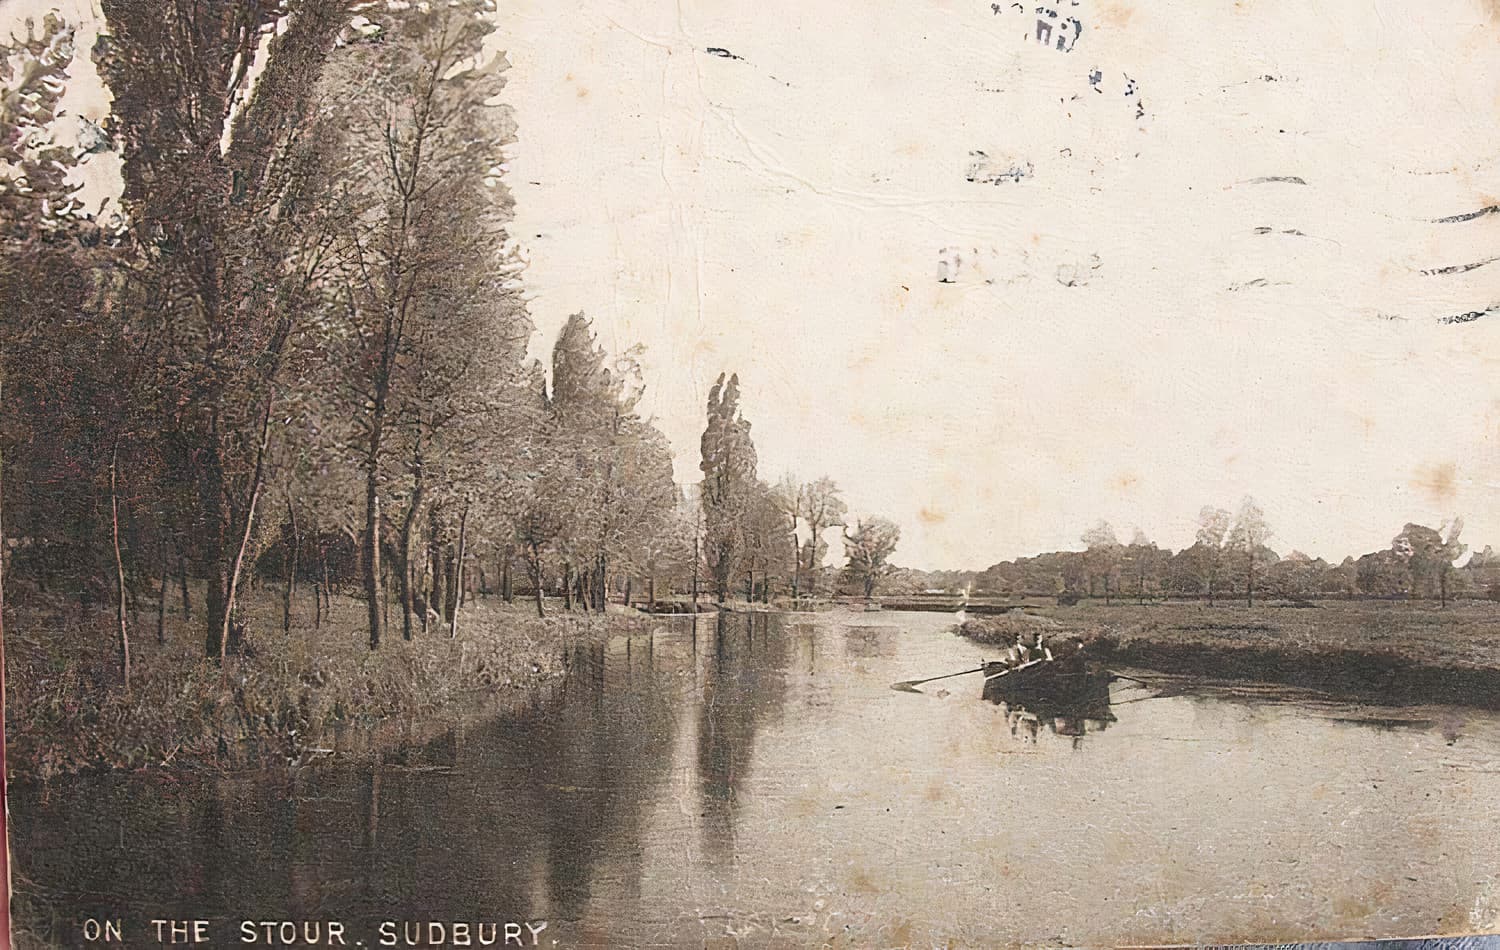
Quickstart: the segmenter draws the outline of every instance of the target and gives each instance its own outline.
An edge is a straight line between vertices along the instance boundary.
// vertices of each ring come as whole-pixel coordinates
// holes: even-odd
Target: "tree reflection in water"
[[[704,851],[718,864],[730,862],[735,852],[735,815],[753,756],[755,737],[768,714],[778,713],[785,701],[785,673],[788,663],[789,644],[786,635],[769,635],[771,619],[765,614],[718,614],[714,627],[710,661],[713,675],[704,679],[698,712],[697,757]]]

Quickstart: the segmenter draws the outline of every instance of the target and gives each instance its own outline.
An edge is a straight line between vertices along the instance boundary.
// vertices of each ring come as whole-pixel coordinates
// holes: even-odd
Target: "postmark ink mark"
[[[1500,205],[1490,205],[1474,211],[1434,219],[1433,223],[1445,224],[1471,221],[1489,215],[1500,214]]]

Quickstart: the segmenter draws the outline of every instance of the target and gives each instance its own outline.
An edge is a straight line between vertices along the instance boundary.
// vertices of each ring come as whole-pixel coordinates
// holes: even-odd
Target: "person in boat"
[[[1017,636],[1015,641],[1007,652],[1006,659],[1007,665],[1014,668],[1043,657],[1041,638],[1033,631],[1025,631]]]
[[[1047,649],[1049,659],[1073,667],[1081,668],[1085,662],[1085,646],[1082,640],[1076,637],[1063,637],[1050,644]]]

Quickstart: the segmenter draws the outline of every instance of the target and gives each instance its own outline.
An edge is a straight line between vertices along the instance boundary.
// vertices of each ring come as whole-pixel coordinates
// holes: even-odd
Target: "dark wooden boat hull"
[[[1057,717],[1111,721],[1115,718],[1109,711],[1109,686],[1111,676],[1107,669],[1091,664],[1064,662],[1043,662],[1000,675],[1007,667],[1005,663],[985,663],[985,681],[983,697],[987,701],[1022,708],[1043,718]]]

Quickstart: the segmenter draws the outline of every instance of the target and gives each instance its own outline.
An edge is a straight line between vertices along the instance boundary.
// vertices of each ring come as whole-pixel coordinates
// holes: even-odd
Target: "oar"
[[[900,691],[920,692],[914,687],[928,682],[975,673],[981,673],[986,668],[982,666],[977,668],[933,677],[899,682],[891,684],[891,688]]]
[[[999,672],[986,677],[986,683],[1012,673],[1024,670],[1042,663],[1051,662],[1045,658],[1039,658],[1011,667],[1007,667]]]

